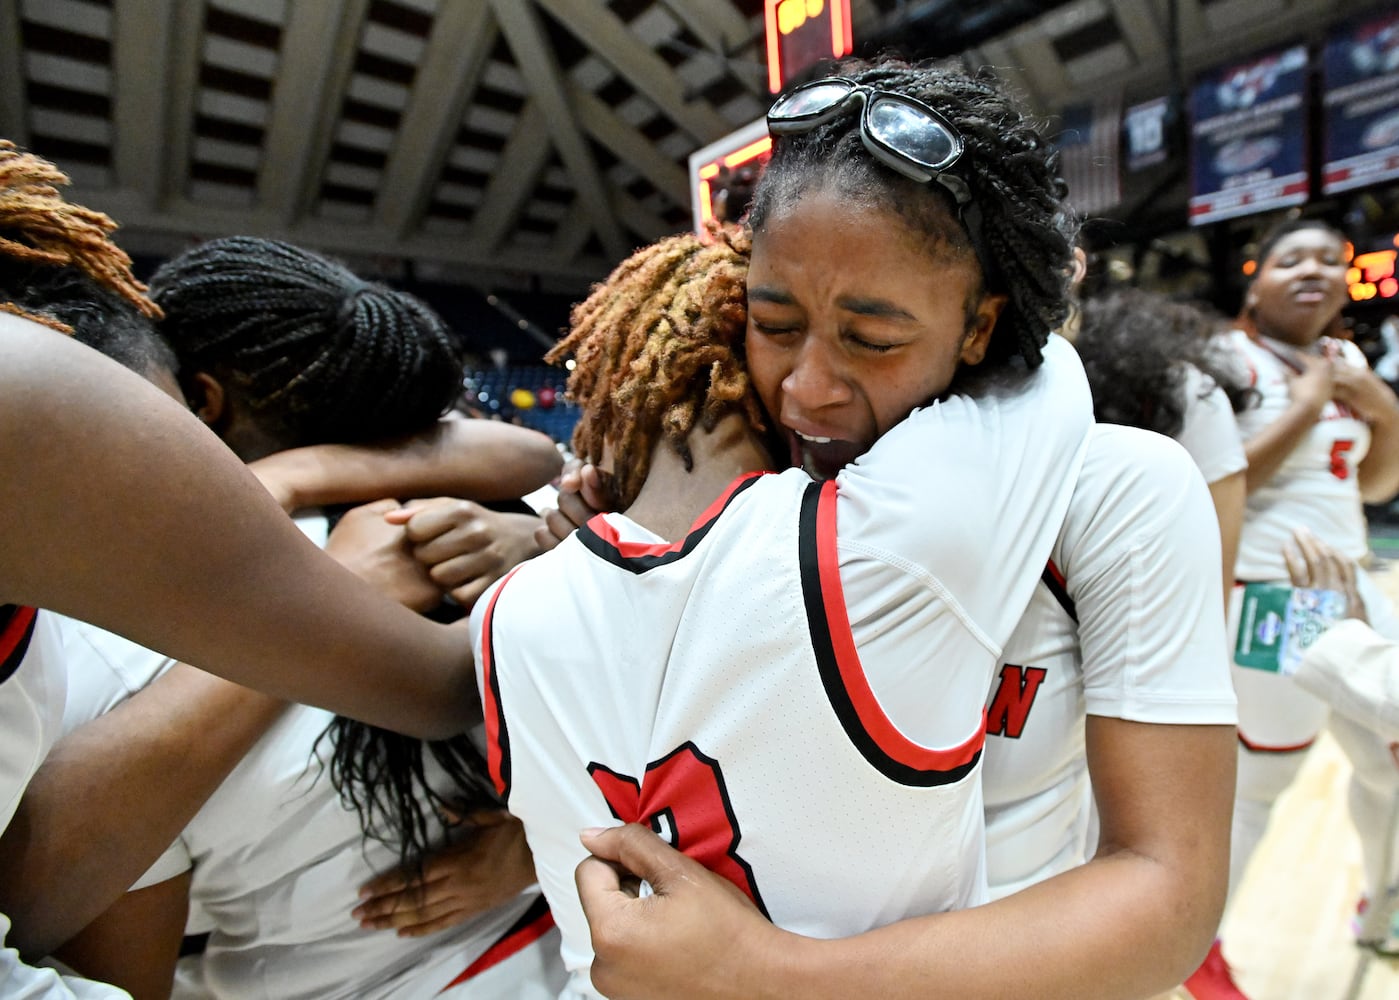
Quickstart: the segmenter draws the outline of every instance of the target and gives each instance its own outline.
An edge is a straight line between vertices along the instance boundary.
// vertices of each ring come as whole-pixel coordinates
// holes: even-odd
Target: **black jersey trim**
[[[649,545],[637,543],[620,543],[603,535],[594,525],[599,523],[597,517],[578,529],[577,537],[590,552],[617,567],[639,574],[680,560],[694,550],[704,539],[709,531],[732,502],[761,478],[761,474],[751,474],[736,480],[700,517],[683,540],[669,545]],[[606,530],[606,521],[601,521],[602,526]]]
[[[30,607],[4,604],[0,609],[0,683],[4,683],[16,673],[28,650],[37,623],[37,610]]]
[[[835,546],[833,529],[828,538],[823,537],[820,523],[823,504],[829,504],[832,521],[836,492],[835,483],[814,483],[806,489],[800,506],[799,554],[804,603],[818,671],[828,699],[849,740],[871,765],[888,779],[903,785],[915,787],[933,787],[958,782],[972,772],[980,758],[985,736],[985,717],[969,742],[977,748],[965,762],[944,768],[936,765],[936,758],[943,753],[919,747],[909,741],[908,748],[914,754],[926,755],[926,766],[911,764],[892,755],[869,730],[862,719],[851,691],[844,681],[825,600],[826,589],[835,588],[834,593],[840,593],[840,579],[824,580],[820,560],[822,544]],[[849,631],[848,621],[836,626]],[[944,752],[950,757],[955,751]]]

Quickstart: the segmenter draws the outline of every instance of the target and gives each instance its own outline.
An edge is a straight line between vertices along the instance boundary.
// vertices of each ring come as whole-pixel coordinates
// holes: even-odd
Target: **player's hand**
[[[519,894],[537,879],[521,823],[502,811],[476,813],[463,822],[477,829],[467,840],[442,847],[425,858],[421,875],[410,869],[387,872],[362,885],[359,903],[351,913],[364,929],[393,930],[401,937],[420,937],[455,926]]]
[[[1303,368],[1302,372],[1290,378],[1289,391],[1292,399],[1304,402],[1318,412],[1331,400],[1333,393],[1333,376],[1335,364],[1330,358],[1304,354],[1297,357]]]
[[[1299,527],[1294,532],[1293,540],[1284,545],[1283,553],[1294,587],[1332,590],[1340,593],[1347,599],[1347,615],[1368,623],[1366,608],[1357,588],[1356,566],[1353,560],[1346,559],[1305,527]]]
[[[1338,361],[1333,367],[1332,383],[1332,398],[1348,407],[1363,420],[1373,423],[1386,417],[1394,417],[1399,409],[1399,402],[1391,388],[1368,368]]]
[[[616,505],[609,476],[594,465],[576,460],[567,463],[559,479],[558,508],[544,510],[541,516],[544,522],[536,531],[535,540],[541,550],[550,550],[601,511],[615,511]]]
[[[539,553],[540,548],[535,541],[535,530],[540,521],[532,515],[498,512],[466,499],[437,498],[430,500],[412,501],[400,509],[387,512],[384,519],[391,524],[402,525],[414,556],[427,570],[433,582],[468,610],[489,586],[521,562]]]
[[[403,527],[386,522],[385,515],[400,508],[394,499],[384,499],[352,509],[345,514],[329,535],[325,551],[346,567],[393,599],[416,611],[430,610],[442,602],[442,593],[429,575],[427,569],[413,556]]]
[[[757,992],[747,986],[761,976],[761,954],[774,954],[790,936],[775,928],[737,887],[668,845],[647,828],[635,824],[596,831],[585,831],[580,837],[585,848],[593,853],[576,868],[576,886],[590,928],[595,957],[590,974],[595,988],[615,1000],[661,996],[684,996],[692,998],[748,997]],[[655,894],[644,898],[637,895],[638,878],[648,882]]]

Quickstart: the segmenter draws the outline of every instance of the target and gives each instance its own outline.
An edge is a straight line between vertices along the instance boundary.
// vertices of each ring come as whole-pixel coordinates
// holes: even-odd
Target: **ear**
[[[1008,300],[1006,295],[988,295],[982,296],[977,305],[971,321],[963,338],[960,350],[959,359],[963,364],[975,366],[984,359],[997,320]]]
[[[224,388],[219,380],[207,372],[199,371],[187,380],[186,385],[188,401],[192,410],[204,423],[212,428],[217,428],[226,416],[227,400]]]

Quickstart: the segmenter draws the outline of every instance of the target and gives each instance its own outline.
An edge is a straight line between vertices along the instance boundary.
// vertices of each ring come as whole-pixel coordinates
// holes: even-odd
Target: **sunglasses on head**
[[[862,107],[858,123],[863,144],[876,159],[901,175],[921,183],[936,182],[952,194],[985,277],[989,277],[988,260],[982,249],[980,213],[964,180],[949,171],[963,155],[963,137],[943,115],[922,101],[906,95],[862,85],[843,77],[833,77],[802,84],[780,98],[767,113],[768,130],[775,136],[807,132],[845,113],[852,99],[857,99]]]

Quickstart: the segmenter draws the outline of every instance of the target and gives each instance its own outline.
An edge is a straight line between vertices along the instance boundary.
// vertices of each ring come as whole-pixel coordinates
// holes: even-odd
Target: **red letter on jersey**
[[[1021,735],[1039,688],[1047,673],[1046,669],[1005,664],[1001,672],[1001,681],[987,713],[986,731],[988,735],[997,735],[1018,739]]]
[[[615,816],[624,822],[645,824],[670,841],[674,847],[740,887],[766,915],[750,866],[736,852],[741,837],[718,763],[687,741],[669,755],[647,765],[644,786],[633,777],[618,773],[595,762],[587,768]]]

